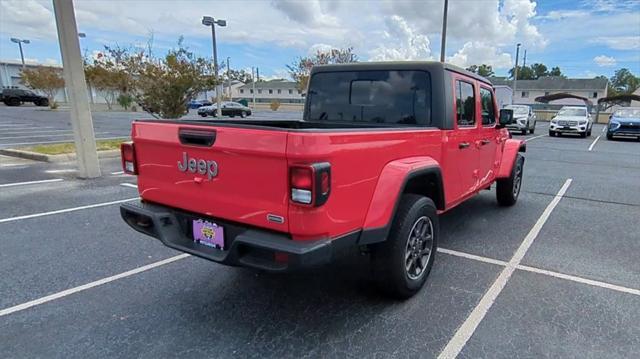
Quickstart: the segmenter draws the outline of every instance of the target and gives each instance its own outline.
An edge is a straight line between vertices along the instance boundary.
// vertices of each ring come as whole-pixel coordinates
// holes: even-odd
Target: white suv
[[[586,107],[582,106],[563,106],[552,119],[549,128],[549,136],[554,136],[569,133],[578,134],[582,137],[591,136],[591,133],[593,124],[589,113]]]
[[[504,108],[513,110],[514,114],[514,121],[510,124],[506,126],[508,130],[513,131],[519,131],[522,135],[526,135],[528,133],[533,134],[535,130],[536,122],[536,117],[531,107],[526,105],[509,105]]]

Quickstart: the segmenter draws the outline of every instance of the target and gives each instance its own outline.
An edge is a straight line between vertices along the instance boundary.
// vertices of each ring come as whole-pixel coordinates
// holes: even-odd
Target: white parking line
[[[60,169],[56,170],[47,170],[44,172],[52,174],[65,173],[70,173],[78,171],[75,169]]]
[[[14,313],[42,304],[79,292],[105,284],[143,272],[155,268],[189,257],[189,254],[181,254],[176,256],[172,257],[137,268],[115,275],[92,282],[49,295],[44,297],[21,304],[15,306],[0,310],[0,317]]]
[[[33,133],[41,133],[62,132],[69,132],[73,133],[73,131],[71,130],[53,129],[54,128],[52,127],[39,127],[35,128],[31,127],[32,128],[18,129],[13,129],[0,132],[3,134],[10,134]],[[48,128],[52,128],[52,129],[48,130],[46,129]]]
[[[138,186],[136,184],[128,183],[122,183],[119,185],[126,187],[128,187],[138,189]]]
[[[47,180],[41,180],[33,181],[21,182],[2,184],[0,184],[0,188],[5,187],[12,187],[17,186],[28,185],[46,183],[59,182],[64,180],[62,179],[49,179]]]
[[[456,358],[475,331],[497,298],[520,263],[552,212],[565,194],[573,179],[567,179],[561,188],[539,218],[527,235],[511,259],[503,269],[498,277],[481,299],[478,304],[450,340],[438,357],[450,359]]]
[[[605,132],[607,128],[607,126],[604,126],[602,130],[602,132]]]
[[[109,174],[114,175],[120,175],[124,174],[124,171],[118,171],[116,172],[112,172]]]
[[[597,143],[601,136],[597,136],[590,146],[589,145],[588,151],[592,151],[592,150],[594,147],[596,143]]]
[[[34,142],[12,143],[4,143],[0,144],[0,146],[6,146],[27,145],[43,144],[58,143],[68,143],[73,142],[70,140],[61,140],[57,141],[42,141]],[[127,136],[119,136],[115,137],[110,137],[96,138],[96,140],[106,140],[121,139],[125,140],[129,137]]]
[[[533,137],[526,139],[525,138],[525,142],[526,142],[539,138],[544,137],[549,135],[547,134],[543,134],[545,135],[541,135]]]
[[[24,138],[28,138],[49,137],[54,137],[73,136],[73,133],[68,133],[64,134],[55,134],[35,135],[16,136],[4,137],[0,137],[0,140],[6,140]],[[109,132],[99,132],[94,134],[97,134],[95,135],[102,134],[106,134]]]
[[[502,266],[506,266],[507,262],[495,259],[490,258],[457,251],[443,248],[438,248],[437,251],[443,253],[455,256],[461,257],[478,261]]]
[[[114,201],[82,206],[52,211],[20,216],[11,217],[2,219],[0,219],[0,223],[12,222],[15,221],[34,218],[51,215],[70,212],[78,211],[86,209],[94,208],[106,206],[122,203],[139,199],[139,197],[134,197],[136,198],[132,198]]]

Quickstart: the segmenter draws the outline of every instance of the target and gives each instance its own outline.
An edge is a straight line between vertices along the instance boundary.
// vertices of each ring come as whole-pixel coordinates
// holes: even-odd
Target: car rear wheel
[[[198,114],[202,117],[207,117],[207,114],[205,113],[200,113]]]
[[[245,118],[247,116],[247,112],[246,111],[242,111],[240,114],[241,118]]]
[[[372,262],[375,278],[381,290],[396,298],[405,299],[415,295],[424,285],[432,267],[437,246],[437,241],[439,234],[439,224],[435,204],[431,199],[417,194],[403,194],[388,236],[385,242],[375,245],[372,249]]]
[[[522,183],[524,161],[524,157],[518,154],[509,178],[500,179],[496,181],[496,192],[498,204],[502,206],[511,206],[515,204],[519,195]]]

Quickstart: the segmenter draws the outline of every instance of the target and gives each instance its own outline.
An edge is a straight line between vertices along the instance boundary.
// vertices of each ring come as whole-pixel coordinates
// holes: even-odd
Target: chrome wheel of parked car
[[[424,274],[432,252],[433,244],[433,225],[430,219],[426,216],[421,216],[414,224],[410,232],[405,251],[405,267],[408,277],[413,280],[419,279]]]
[[[247,112],[246,111],[242,111],[240,115],[241,115],[241,118],[245,118],[247,116]]]

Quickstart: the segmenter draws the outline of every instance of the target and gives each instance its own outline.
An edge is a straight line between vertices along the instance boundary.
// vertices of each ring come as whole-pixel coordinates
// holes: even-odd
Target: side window
[[[474,86],[470,83],[458,80],[456,83],[456,102],[457,122],[458,126],[464,127],[465,126],[475,126],[475,104]]]
[[[488,89],[481,87],[480,92],[482,108],[482,124],[489,126],[495,124],[495,112],[494,101],[492,92]]]

